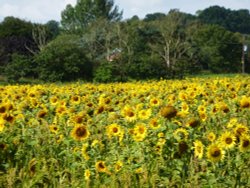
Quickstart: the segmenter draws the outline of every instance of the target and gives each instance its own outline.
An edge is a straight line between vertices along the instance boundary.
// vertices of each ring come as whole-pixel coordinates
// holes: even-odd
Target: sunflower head
[[[246,134],[249,130],[247,126],[242,124],[239,124],[234,128],[234,132],[237,138],[238,138],[243,135]]]
[[[42,119],[47,115],[48,111],[44,109],[40,110],[37,114],[38,119]]]
[[[222,147],[223,148],[227,149],[231,148],[235,146],[236,138],[231,132],[226,132],[222,134],[219,139],[220,143]]]
[[[152,113],[150,107],[149,109],[145,110],[147,109],[143,109],[138,112],[138,117],[143,120],[149,119]]]
[[[166,107],[162,107],[160,111],[161,116],[163,116],[165,118],[169,119],[175,117],[177,114],[177,110],[172,106],[164,106]]]
[[[121,161],[117,161],[114,166],[116,172],[120,171],[123,166],[123,162]]]
[[[215,141],[216,137],[215,133],[213,132],[209,132],[207,135],[207,139],[211,142]]]
[[[121,128],[118,124],[114,123],[112,124],[107,126],[106,131],[109,138],[111,138],[113,136],[118,136],[122,133]]]
[[[160,105],[160,100],[157,98],[154,98],[150,99],[150,105],[154,107],[156,107]]]
[[[87,182],[88,181],[90,180],[91,172],[89,169],[86,169],[84,172],[84,178]]]
[[[203,150],[204,147],[201,141],[197,140],[193,143],[194,145],[194,153],[195,157],[198,157],[196,158],[201,159],[203,156],[203,152],[204,148]]]
[[[189,135],[187,130],[183,128],[179,128],[175,130],[173,134],[174,138],[179,141],[182,140],[186,140],[188,138],[188,134]]]
[[[241,152],[245,152],[250,150],[250,136],[246,135],[244,135],[240,138],[240,142],[239,149]]]
[[[77,125],[79,126],[75,126],[71,133],[71,135],[75,140],[80,141],[84,140],[88,138],[90,133],[89,132],[86,126],[82,125]]]
[[[214,162],[218,162],[224,159],[225,152],[218,144],[214,143],[215,144],[210,144],[212,145],[208,146],[207,151],[207,157],[209,161]]]
[[[250,108],[250,98],[245,96],[244,95],[240,101],[240,107],[243,108]]]
[[[199,126],[200,122],[199,119],[195,118],[190,118],[187,123],[187,126],[190,127],[194,128],[198,126]]]
[[[107,168],[104,161],[97,161],[95,165],[97,171],[100,172],[107,172]]]
[[[57,134],[59,130],[59,128],[55,125],[53,124],[49,126],[50,131],[53,133]]]
[[[149,123],[150,127],[153,129],[157,129],[161,127],[161,125],[158,120],[158,118],[152,118]]]

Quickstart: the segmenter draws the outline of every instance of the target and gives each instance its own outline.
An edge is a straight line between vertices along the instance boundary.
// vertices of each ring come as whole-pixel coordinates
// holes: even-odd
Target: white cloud
[[[46,22],[51,19],[59,21],[61,17],[61,11],[64,10],[67,4],[75,4],[77,0],[16,0],[10,1],[4,0],[0,0],[0,1],[4,1],[0,3],[0,18],[3,18],[7,16],[12,16],[21,18],[29,21],[38,22]]]

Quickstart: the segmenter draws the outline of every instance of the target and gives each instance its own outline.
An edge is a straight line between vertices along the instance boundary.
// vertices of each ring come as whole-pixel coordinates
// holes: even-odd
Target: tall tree
[[[189,22],[189,15],[175,10],[174,11],[170,11],[168,15],[164,19],[153,22],[153,24],[158,30],[158,35],[154,35],[153,38],[149,44],[153,52],[161,58],[166,70],[170,76],[174,76],[179,66],[178,64],[184,60],[189,61],[186,59],[192,60],[195,54],[191,52],[192,46],[185,33],[185,29]]]
[[[233,32],[238,32],[246,34],[250,34],[250,14],[249,10],[246,9],[234,10],[227,9],[223,7],[217,6],[212,6],[208,8],[207,8],[202,11],[199,11],[198,16],[199,19],[203,22],[209,24],[216,24],[221,26]]]
[[[92,23],[101,18],[108,19],[106,20],[112,21],[116,21],[120,20],[122,16],[122,12],[119,12],[118,8],[119,7],[114,5],[114,1],[112,0],[77,0],[77,4],[73,7],[71,4],[67,5],[66,9],[62,11],[61,17],[62,17],[61,23],[64,30],[72,32],[78,32],[83,30],[87,27]]]
[[[242,66],[240,65],[241,59],[241,55],[242,45],[239,38],[236,34],[231,32],[220,26],[216,25],[205,25],[193,32],[194,36],[194,39],[199,47],[200,48],[201,56],[200,60],[204,68],[216,73],[223,73],[238,72]]]
[[[13,17],[6,17],[0,24],[0,45],[2,49],[0,51],[0,65],[3,65],[9,62],[11,58],[11,54],[16,53],[22,54],[25,55],[30,55],[30,53],[25,46],[30,46],[28,47],[33,48],[34,46],[32,38],[32,23],[24,21],[20,19]]]

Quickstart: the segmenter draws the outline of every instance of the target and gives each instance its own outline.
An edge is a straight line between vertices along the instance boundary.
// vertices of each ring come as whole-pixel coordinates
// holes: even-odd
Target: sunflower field
[[[249,130],[250,122],[250,76],[238,76],[231,77],[201,78],[188,78],[181,80],[168,80],[103,84],[83,83],[31,85],[16,85],[0,86],[0,187],[112,187],[191,187],[250,187],[250,134]]]

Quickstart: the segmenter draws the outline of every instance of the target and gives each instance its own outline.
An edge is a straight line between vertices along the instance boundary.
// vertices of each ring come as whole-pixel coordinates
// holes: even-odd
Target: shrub
[[[75,35],[61,35],[51,42],[37,55],[36,59],[37,67],[37,71],[39,78],[45,81],[71,81],[79,79],[83,79],[86,80],[91,79],[92,73],[92,63],[88,59],[85,54],[84,48],[81,45],[80,41],[80,37]]]

